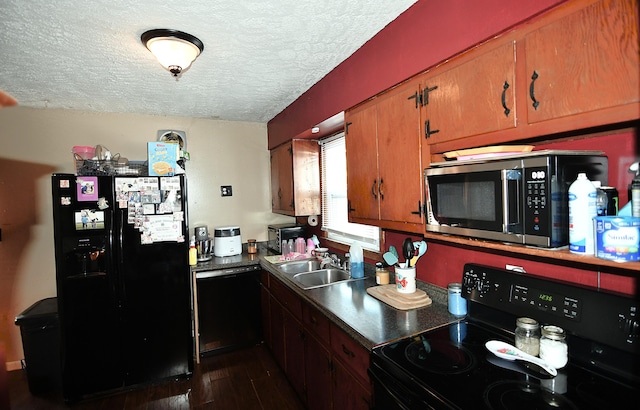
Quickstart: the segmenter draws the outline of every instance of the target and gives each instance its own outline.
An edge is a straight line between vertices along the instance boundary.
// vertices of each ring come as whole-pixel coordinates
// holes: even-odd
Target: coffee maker
[[[198,226],[194,228],[195,243],[197,251],[197,257],[198,261],[207,261],[212,259],[213,247],[213,243],[212,239],[210,239],[207,226],[203,225],[204,226]]]

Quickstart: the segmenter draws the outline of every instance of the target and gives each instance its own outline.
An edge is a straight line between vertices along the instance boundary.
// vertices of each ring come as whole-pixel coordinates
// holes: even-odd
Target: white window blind
[[[322,189],[322,229],[327,232],[328,238],[334,241],[350,245],[354,243],[360,244],[362,248],[378,252],[380,247],[380,233],[378,227],[348,222],[347,180],[346,175],[346,151],[344,134],[342,133],[331,138],[321,141],[321,167]]]

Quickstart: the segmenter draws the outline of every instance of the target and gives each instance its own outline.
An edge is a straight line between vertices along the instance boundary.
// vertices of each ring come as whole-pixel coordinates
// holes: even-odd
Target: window
[[[322,230],[326,232],[330,240],[350,245],[354,243],[359,243],[363,249],[378,252],[380,247],[380,232],[378,227],[348,222],[347,180],[346,175],[346,150],[344,132],[320,142],[321,146],[322,209]]]

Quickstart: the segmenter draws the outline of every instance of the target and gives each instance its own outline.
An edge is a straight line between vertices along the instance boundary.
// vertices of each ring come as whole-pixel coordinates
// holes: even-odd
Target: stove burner
[[[441,374],[458,374],[466,372],[475,366],[475,359],[472,353],[468,349],[445,340],[435,339],[427,340],[424,336],[416,339],[406,347],[405,356],[409,362],[427,372]]]
[[[493,383],[487,387],[483,395],[485,405],[490,409],[496,410],[505,409],[505,410],[512,409],[524,410],[533,409],[578,409],[570,400],[561,395],[550,392],[535,383],[531,383],[524,381],[513,381],[505,380]]]

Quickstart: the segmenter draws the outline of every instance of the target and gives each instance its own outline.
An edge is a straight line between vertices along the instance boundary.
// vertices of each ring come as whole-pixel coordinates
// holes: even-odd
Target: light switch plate
[[[232,186],[221,186],[221,196],[223,197],[228,196],[232,196]]]

